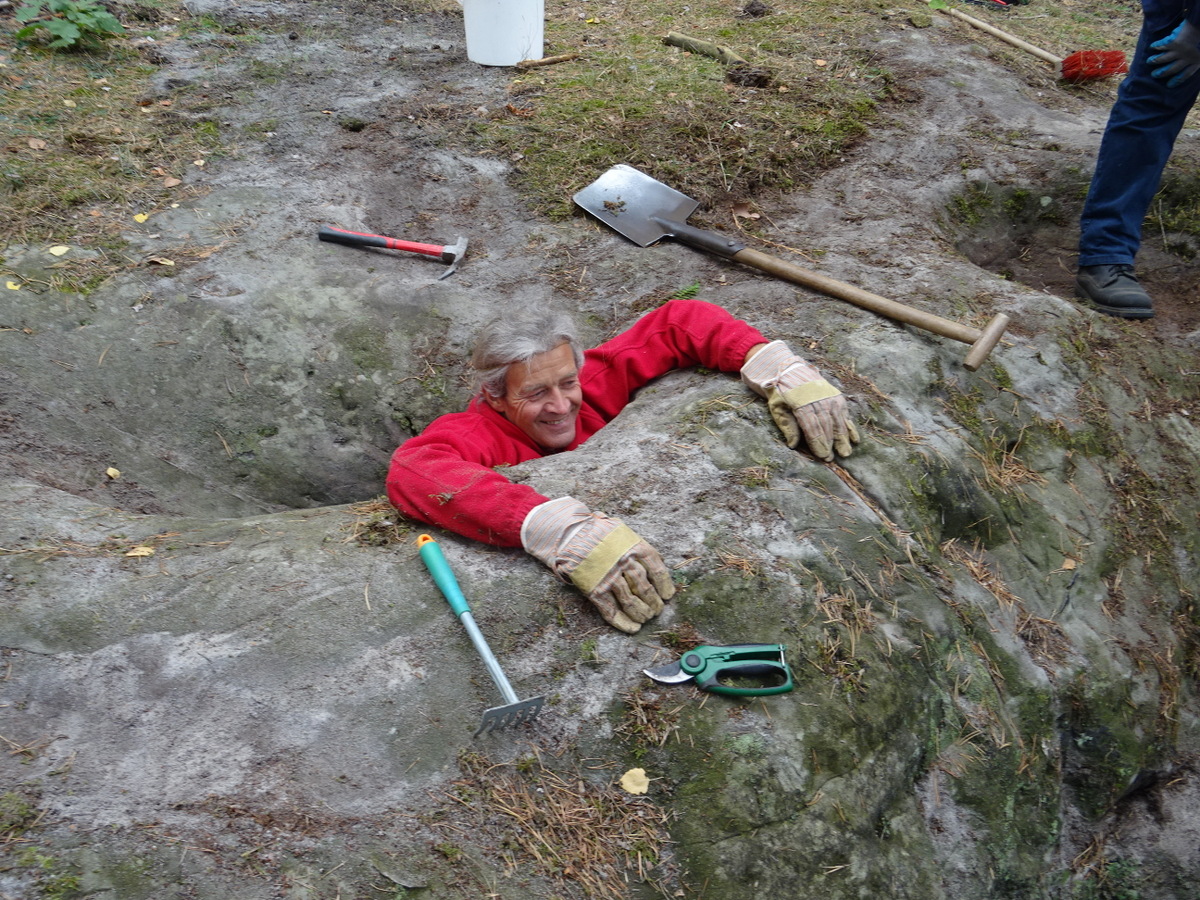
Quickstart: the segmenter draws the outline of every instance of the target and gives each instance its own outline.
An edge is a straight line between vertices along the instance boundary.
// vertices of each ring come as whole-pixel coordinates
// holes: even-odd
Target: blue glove
[[[1185,20],[1167,37],[1151,44],[1151,50],[1162,51],[1148,58],[1147,62],[1153,66],[1160,66],[1152,71],[1152,77],[1160,79],[1172,76],[1166,85],[1172,88],[1177,87],[1192,78],[1200,69],[1200,29]]]

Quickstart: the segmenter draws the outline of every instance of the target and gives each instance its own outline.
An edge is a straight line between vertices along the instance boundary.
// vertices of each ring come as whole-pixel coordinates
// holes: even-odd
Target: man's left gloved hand
[[[1151,44],[1151,50],[1160,51],[1155,55],[1149,56],[1147,62],[1152,66],[1158,66],[1152,72],[1152,77],[1160,79],[1172,76],[1168,82],[1168,87],[1176,87],[1191,79],[1200,69],[1200,28],[1185,20],[1167,37]]]
[[[592,510],[574,498],[566,496],[540,504],[527,514],[522,525],[521,537],[524,548],[562,578],[568,579],[587,596],[608,623],[627,633],[637,633],[642,624],[662,611],[664,602],[675,594],[675,585],[659,553],[621,521]]]
[[[851,455],[853,443],[860,441],[857,429],[849,417],[845,398],[841,392],[824,380],[817,369],[794,354],[784,341],[775,341],[762,346],[741,368],[742,381],[766,400],[772,417],[783,433],[789,447],[798,448],[802,437],[814,455],[827,462],[834,461],[834,452],[843,457]]]

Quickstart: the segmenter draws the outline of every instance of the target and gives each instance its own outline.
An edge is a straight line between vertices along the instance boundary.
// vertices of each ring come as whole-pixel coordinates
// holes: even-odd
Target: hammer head
[[[443,262],[449,263],[449,267],[437,280],[441,280],[454,273],[465,254],[468,246],[468,241],[466,237],[459,236],[454,245],[447,245],[442,248],[442,253],[441,258]]]

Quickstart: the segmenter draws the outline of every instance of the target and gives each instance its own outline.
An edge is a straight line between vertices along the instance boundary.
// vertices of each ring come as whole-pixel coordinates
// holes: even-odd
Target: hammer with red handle
[[[378,247],[415,253],[433,258],[449,264],[449,268],[437,280],[445,278],[454,272],[467,250],[468,240],[460,235],[454,245],[437,245],[412,242],[375,234],[355,232],[323,225],[317,234],[321,241],[356,246]]]

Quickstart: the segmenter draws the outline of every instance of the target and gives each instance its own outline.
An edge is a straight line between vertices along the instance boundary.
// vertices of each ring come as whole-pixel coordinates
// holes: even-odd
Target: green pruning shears
[[[644,670],[644,674],[658,682],[665,684],[678,684],[694,679],[696,688],[706,691],[735,696],[759,696],[783,693],[793,689],[793,680],[785,659],[785,644],[744,644],[731,646],[699,646],[684,653],[678,661],[662,666]],[[752,682],[754,686],[745,686],[745,682]]]

